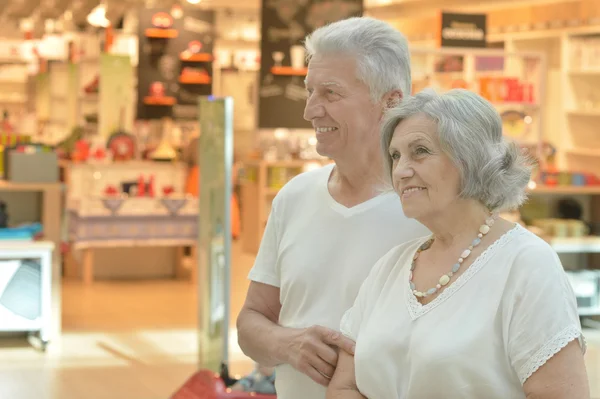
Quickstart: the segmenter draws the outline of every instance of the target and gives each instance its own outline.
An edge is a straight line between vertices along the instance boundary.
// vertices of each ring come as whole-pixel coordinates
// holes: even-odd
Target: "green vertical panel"
[[[79,66],[76,64],[68,64],[68,81],[67,100],[68,112],[67,127],[70,135],[71,130],[77,125],[77,118],[78,112],[77,108],[79,103],[78,98],[79,93],[78,78]]]
[[[131,128],[133,122],[130,110],[132,102],[133,70],[129,56],[106,54],[102,54],[100,58],[99,117],[99,132],[103,137],[108,137],[119,128]]]
[[[232,191],[233,131],[233,99],[229,97],[225,98],[203,97],[199,101],[201,135],[199,141],[200,186],[199,239],[199,271],[198,276],[199,302],[199,339],[200,367],[218,372],[221,363],[228,363],[228,343],[230,295],[229,281],[231,245],[231,230],[230,203]]]
[[[39,120],[45,120],[49,119],[50,113],[50,87],[49,72],[37,74],[36,81],[36,110],[37,116]]]

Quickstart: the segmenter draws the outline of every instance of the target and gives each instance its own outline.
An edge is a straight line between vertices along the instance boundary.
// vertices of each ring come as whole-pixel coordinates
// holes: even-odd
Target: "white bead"
[[[423,297],[424,296],[423,293],[417,291],[415,294],[415,296],[419,297]]]
[[[471,244],[469,247],[469,250],[472,250],[473,248],[473,247]]]
[[[463,261],[463,258],[459,258],[458,261],[459,263],[463,263],[464,259]]]
[[[443,275],[439,280],[440,285],[444,286],[448,284],[450,280],[450,279],[447,275]]]
[[[438,290],[441,289],[441,285],[439,284],[437,284],[436,287]]]
[[[465,249],[461,255],[461,258],[464,259],[468,257],[470,255],[471,251],[470,249],[466,249],[466,251]]]
[[[482,225],[479,230],[481,234],[486,234],[490,231],[490,227],[487,225]]]
[[[478,238],[482,238],[483,236],[483,234],[479,233],[478,236]]]

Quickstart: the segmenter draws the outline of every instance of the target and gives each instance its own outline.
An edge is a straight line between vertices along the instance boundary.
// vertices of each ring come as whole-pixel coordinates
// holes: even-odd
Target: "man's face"
[[[334,160],[351,157],[368,147],[377,146],[379,141],[378,137],[379,125],[382,116],[383,106],[372,103],[368,86],[356,78],[356,63],[353,57],[345,56],[323,56],[315,55],[309,63],[306,84],[308,97],[304,113],[304,118],[312,123],[316,133],[317,143],[317,152]]]

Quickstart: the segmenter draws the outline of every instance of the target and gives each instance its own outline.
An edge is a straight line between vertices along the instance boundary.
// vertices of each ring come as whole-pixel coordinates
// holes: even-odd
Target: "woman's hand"
[[[356,382],[355,371],[354,356],[349,354],[344,350],[340,350],[337,366],[335,372],[327,390],[326,399],[368,399],[361,394],[357,387]]]
[[[590,399],[589,385],[582,351],[577,340],[570,343],[551,358],[533,374],[524,384],[524,390],[527,399]]]

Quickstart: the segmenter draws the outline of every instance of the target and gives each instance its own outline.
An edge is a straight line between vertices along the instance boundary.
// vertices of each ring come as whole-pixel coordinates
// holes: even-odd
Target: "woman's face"
[[[423,114],[417,114],[402,121],[396,128],[389,147],[389,153],[392,159],[392,176],[394,189],[400,197],[406,216],[422,222],[434,217],[448,208],[452,203],[457,201],[460,192],[461,180],[459,171],[450,158],[442,151],[437,132],[437,124]]]

